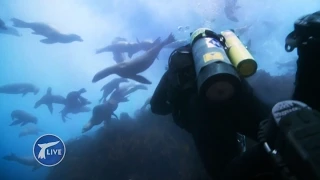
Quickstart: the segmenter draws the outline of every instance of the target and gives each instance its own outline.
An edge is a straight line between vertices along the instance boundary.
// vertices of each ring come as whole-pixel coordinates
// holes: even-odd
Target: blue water
[[[29,94],[25,96],[0,94],[0,131],[2,136],[0,140],[0,157],[4,156],[12,152],[20,156],[32,156],[32,146],[38,136],[17,137],[23,127],[17,126],[9,126],[11,121],[10,114],[12,110],[21,109],[36,115],[39,119],[38,126],[46,133],[56,134],[65,141],[81,135],[81,127],[90,119],[91,113],[83,113],[69,116],[73,118],[64,124],[58,113],[63,107],[55,104],[52,116],[44,105],[34,110],[33,105],[46,91],[47,87],[52,87],[54,94],[66,95],[70,91],[78,90],[83,87],[87,89],[86,98],[93,102],[91,109],[97,102],[101,95],[100,88],[107,82],[116,76],[111,76],[94,84],[90,82],[95,73],[105,67],[114,64],[111,53],[95,54],[95,50],[109,44],[114,37],[121,36],[133,41],[140,39],[155,39],[160,35],[164,40],[172,31],[177,39],[188,38],[190,32],[200,27],[209,27],[217,31],[229,28],[235,28],[254,23],[252,27],[247,34],[241,38],[245,41],[251,38],[253,45],[252,49],[257,52],[254,56],[259,64],[259,68],[268,70],[271,74],[282,74],[287,72],[275,68],[275,62],[293,60],[296,56],[296,52],[288,53],[284,52],[284,38],[293,28],[293,22],[302,15],[319,10],[320,4],[318,0],[295,1],[291,0],[266,0],[262,1],[250,0],[239,0],[240,8],[238,12],[239,23],[232,22],[225,18],[223,11],[223,1],[213,0],[209,1],[201,0],[196,1],[186,0],[162,0],[158,1],[144,0],[98,0],[92,1],[86,0],[0,0],[0,17],[10,26],[10,19],[14,17],[30,22],[46,22],[62,32],[79,34],[85,42],[75,42],[68,44],[57,44],[47,45],[39,42],[42,37],[30,34],[30,29],[17,29],[23,36],[17,37],[0,34],[0,85],[9,83],[22,82],[29,82],[41,87],[38,95]],[[130,102],[121,104],[115,114],[125,111],[133,116],[135,110],[143,104],[146,98],[152,95],[153,91],[164,71],[171,50],[162,50],[157,61],[146,71],[142,73],[153,82],[148,91],[139,91],[130,96]],[[44,179],[49,169],[44,167],[32,173],[29,167],[0,159],[0,177],[10,180],[31,180]],[[186,32],[179,31],[177,26],[189,26],[190,30]],[[267,27],[262,24],[263,19],[272,22],[274,26]],[[92,133],[99,127],[94,127],[88,134]],[[209,22],[212,18],[216,19],[213,23]]]

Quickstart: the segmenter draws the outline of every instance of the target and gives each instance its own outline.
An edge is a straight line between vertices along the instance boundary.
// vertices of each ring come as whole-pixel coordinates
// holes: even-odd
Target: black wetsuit
[[[257,133],[260,121],[266,118],[270,112],[270,108],[261,103],[254,94],[248,83],[242,79],[242,91],[233,98],[227,102],[214,105],[203,102],[199,98],[195,83],[187,88],[175,88],[175,77],[180,76],[180,83],[184,73],[177,74],[178,70],[169,65],[169,69],[162,77],[154,93],[150,102],[152,112],[156,114],[166,115],[172,113],[175,123],[189,132],[192,136],[196,145],[198,152],[207,171],[213,179],[221,179],[226,166],[239,154],[238,145],[236,140],[238,132],[251,138],[257,141]],[[171,62],[182,58],[184,62],[193,61],[190,46],[185,46],[177,49],[178,53],[173,53],[171,57]]]

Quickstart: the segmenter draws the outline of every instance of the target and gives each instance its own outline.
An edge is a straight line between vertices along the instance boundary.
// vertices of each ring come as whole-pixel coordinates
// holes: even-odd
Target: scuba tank
[[[248,77],[253,75],[256,72],[257,68],[257,63],[247,49],[233,31],[229,30],[221,32],[222,35],[225,39],[227,50],[226,48],[227,54],[231,62],[238,71],[239,74],[244,77]]]
[[[219,102],[227,100],[231,98],[241,90],[241,77],[247,77],[253,75],[257,69],[257,64],[245,47],[232,31],[223,31],[220,35],[207,28],[199,28],[191,34],[191,44],[194,63],[194,67],[196,72],[197,84],[198,90],[200,97],[214,102]]]

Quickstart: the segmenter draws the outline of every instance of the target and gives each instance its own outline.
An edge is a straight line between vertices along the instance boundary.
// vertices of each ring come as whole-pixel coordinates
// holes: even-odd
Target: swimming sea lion
[[[7,30],[7,28],[3,20],[1,18],[0,21],[0,29],[5,30]]]
[[[141,75],[138,74],[146,70],[151,66],[161,50],[164,46],[175,41],[174,37],[171,33],[166,40],[156,45],[152,48],[144,53],[144,54],[133,59],[132,60],[123,62],[104,69],[97,73],[94,77],[92,81],[92,82],[96,82],[112,74],[116,74],[124,78],[126,78],[131,79],[144,84],[151,84],[151,82],[147,79]],[[160,40],[160,38],[157,39]]]
[[[77,114],[86,112],[90,112],[91,110],[91,108],[85,105],[83,105],[79,107],[74,108],[76,107],[72,108],[72,109],[67,106],[66,106],[60,111],[62,120],[64,121],[62,122],[66,122],[66,119],[72,119],[67,116],[69,114]]]
[[[70,43],[76,41],[82,42],[83,41],[81,37],[79,35],[75,34],[64,34],[60,32],[52,27],[44,23],[37,22],[33,22],[29,23],[16,18],[12,18],[11,21],[13,22],[13,26],[19,28],[29,28],[33,30],[32,34],[37,35],[41,35],[47,38],[45,39],[43,39],[39,41],[45,44],[64,43]]]
[[[106,100],[106,99],[113,91],[119,87],[120,83],[127,82],[128,82],[128,80],[124,78],[116,78],[112,80],[103,86],[100,91],[103,91],[103,94],[100,100],[99,99],[100,104],[101,102]]]
[[[35,96],[39,91],[39,88],[34,85],[30,83],[11,83],[13,84],[8,84],[1,86],[0,87],[0,93],[7,94],[22,94],[22,96],[24,96],[28,93],[34,93]]]
[[[11,117],[13,121],[10,125],[11,126],[19,124],[22,126],[27,125],[25,124],[32,123],[37,124],[38,120],[38,118],[31,114],[26,112],[27,111],[19,110],[14,110],[13,112],[12,110]]]
[[[4,34],[11,35],[19,37],[22,36],[17,30],[18,29],[16,29],[12,27],[7,27],[7,29],[0,29],[0,34]]]
[[[20,164],[27,166],[31,166],[33,167],[32,171],[34,171],[41,167],[41,166],[36,160],[34,157],[21,157],[17,156],[13,153],[9,154],[11,155],[7,155],[2,158],[5,160],[10,161],[14,161]]]
[[[97,50],[96,49],[96,54],[99,54],[105,52],[122,53],[128,53],[128,57],[130,58],[136,53],[140,51],[140,46],[139,48],[138,43],[132,42],[123,41],[119,41],[117,42],[112,44],[105,47],[101,48]]]
[[[140,89],[141,90],[148,90],[148,89],[145,85],[141,84],[131,83],[126,83],[128,84],[121,85],[114,91],[113,91],[108,100],[110,102],[119,103],[123,102],[127,102],[129,101],[128,96],[129,95],[134,92]]]
[[[82,96],[83,93],[87,92],[85,88],[81,88],[81,89],[77,91],[73,91],[67,94],[67,96],[65,102],[65,106],[66,106],[70,109],[81,107],[85,105],[91,104],[91,102],[87,100],[87,99]]]
[[[126,54],[123,52],[115,51],[111,52],[113,53],[113,60],[117,63],[119,63],[124,61],[128,58],[126,58]],[[112,42],[111,44],[115,44],[120,42],[122,41],[126,42],[128,41],[124,38],[120,37],[116,37]]]
[[[225,0],[225,5],[224,10],[226,17],[230,20],[234,22],[239,22],[239,21],[235,14],[235,11],[241,7],[237,5],[237,0]]]
[[[19,133],[19,137],[21,137],[31,135],[36,135],[36,137],[39,133],[40,132],[44,131],[38,128],[33,126],[34,127],[28,127],[24,129]]]
[[[52,95],[52,89],[50,86],[47,90],[46,94],[39,100],[35,103],[34,108],[38,108],[40,105],[45,104],[48,108],[51,114],[53,113],[53,103],[58,104],[62,104],[64,105],[66,100],[63,96],[57,95]]]
[[[138,42],[140,41],[138,39],[137,42],[129,42],[122,38],[120,39],[119,37],[113,41],[112,44],[105,47],[97,50],[95,54],[99,54],[105,52],[111,52],[115,53],[114,56],[120,53],[128,53],[128,57],[131,58],[136,53],[142,50],[148,50],[156,44],[160,43],[158,39],[151,43],[147,41]]]
[[[153,47],[155,43],[159,43],[160,42],[156,42],[151,40],[145,40],[141,41],[138,39],[137,38],[137,42],[141,50],[146,51],[147,51]]]
[[[104,121],[110,121],[113,114],[117,119],[117,117],[114,113],[118,106],[119,105],[108,102],[104,102],[106,103],[100,104],[94,107],[92,112],[92,116],[88,122],[86,123],[82,129],[82,133],[84,133],[88,131],[93,127],[100,124]]]
[[[86,92],[86,90],[85,88],[81,88],[81,89],[77,91],[73,91],[69,93],[68,94],[65,101],[65,107],[60,111],[63,122],[66,122],[66,118],[71,119],[68,117],[67,116],[69,113],[76,114],[84,112],[88,112],[92,109],[86,106],[87,105],[92,103],[85,98],[80,95]]]
[[[127,96],[132,93],[138,90],[148,90],[148,87],[145,85],[143,84],[131,83],[127,85],[124,85],[127,87],[123,87],[127,89],[128,90],[124,91],[124,95]]]

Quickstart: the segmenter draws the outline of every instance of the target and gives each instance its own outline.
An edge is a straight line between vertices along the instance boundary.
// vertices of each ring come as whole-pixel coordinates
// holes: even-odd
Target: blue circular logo
[[[64,143],[61,138],[55,135],[51,134],[45,134],[41,136],[35,141],[35,142],[33,146],[33,153],[34,157],[41,165],[45,166],[50,167],[54,166],[58,164],[62,161],[64,157],[66,152],[66,148]]]

